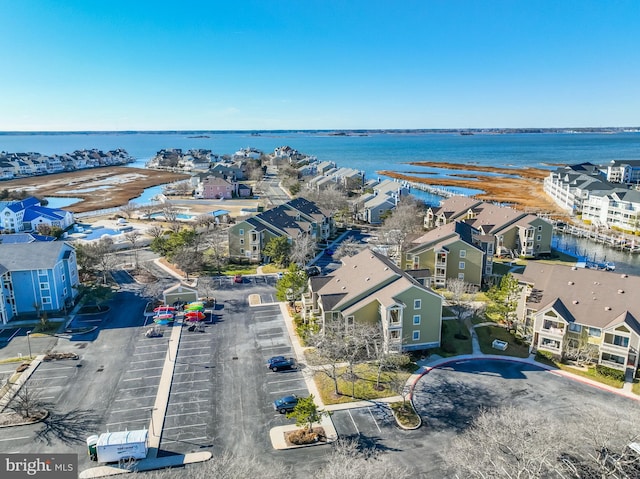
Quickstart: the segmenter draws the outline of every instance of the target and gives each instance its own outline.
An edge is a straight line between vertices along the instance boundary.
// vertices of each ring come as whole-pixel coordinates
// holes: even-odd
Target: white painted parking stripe
[[[36,380],[45,380],[62,379],[70,377],[71,376],[54,376],[52,377],[36,378]]]
[[[197,339],[181,338],[181,343],[186,343],[190,345],[193,344],[203,343],[206,344],[211,344],[211,340],[206,340],[208,339],[202,340]]]
[[[377,421],[373,415],[371,411],[371,408],[367,408],[367,409],[379,432],[381,432],[381,428],[379,426]]]
[[[200,400],[195,400],[180,402],[170,402],[170,406],[180,405],[185,404],[189,404],[201,402],[207,402],[210,400],[208,399],[204,399]]]
[[[155,385],[143,386],[139,387],[125,388],[118,389],[119,392],[125,391],[129,391],[133,390],[151,388],[157,388],[158,386],[156,383]]]
[[[261,348],[262,350],[275,349],[280,349],[285,348],[289,350],[290,350],[290,348],[289,346],[284,344],[279,344],[281,345],[266,346],[262,346]]]
[[[111,414],[115,414],[124,412],[140,410],[146,410],[148,411],[152,409],[154,405],[150,405],[148,406],[133,408],[131,408],[116,410],[111,411]]]
[[[183,394],[191,394],[199,392],[207,392],[210,390],[208,389],[202,389],[200,390],[194,390],[179,392],[171,392],[172,395]]]
[[[156,367],[145,368],[130,370],[126,371],[127,373],[134,372],[151,370],[156,369],[163,369],[163,366],[160,366]]]
[[[195,371],[176,372],[173,373],[173,376],[188,374],[207,374],[210,372],[206,370],[193,370]]]
[[[190,428],[195,427],[207,426],[207,424],[205,423],[201,423],[199,424],[187,425],[171,427],[165,427],[164,426],[163,431],[167,430],[178,429],[182,429],[188,427]]]
[[[163,439],[162,442],[163,444],[170,443],[185,442],[189,441],[193,441],[209,439],[208,437],[196,437],[194,438],[186,438],[178,440],[167,440]]]
[[[58,396],[43,396],[45,397],[41,397],[38,399],[44,400],[53,399],[57,397]]]
[[[147,423],[149,421],[146,419],[131,419],[133,420],[115,422],[106,424],[105,426],[108,428],[108,427],[117,425],[121,424],[125,424],[141,422]]]
[[[77,367],[75,366],[57,366],[51,365],[51,367],[47,367],[42,365],[38,368],[38,371],[55,371],[63,369],[77,369]]]
[[[198,411],[190,412],[185,412],[174,414],[165,415],[165,418],[176,417],[188,416],[193,418],[193,417],[197,415],[201,415],[205,417],[205,418],[210,416],[210,414],[206,411],[196,410]]]
[[[7,370],[0,370],[0,374],[12,374],[16,372],[16,370],[14,367],[13,369]]]
[[[197,382],[207,382],[210,380],[208,379],[197,379],[199,380],[195,380],[179,381],[175,381],[172,383],[176,385],[183,384],[189,384]]]
[[[142,396],[137,396],[133,398],[126,398],[118,399],[114,400],[114,402],[131,401],[142,399],[152,398],[156,397],[155,393],[154,395]]]
[[[278,332],[268,333],[264,333],[258,332],[256,335],[261,338],[264,337],[275,337],[280,336],[283,334],[282,331],[280,331]]]
[[[22,437],[12,438],[0,439],[0,441],[13,441],[17,440],[26,439],[30,438],[32,436],[26,436]]]
[[[350,411],[347,409],[348,414],[351,419],[355,429],[359,436],[360,434],[360,432]]]
[[[163,350],[163,351],[142,352],[138,353],[137,352],[132,355],[134,356],[139,356],[151,354],[166,354],[166,351]]]
[[[268,384],[276,384],[292,382],[297,381],[304,381],[304,379],[300,377],[294,377],[290,379],[281,380],[277,381],[267,381]]]
[[[155,376],[146,376],[145,378],[141,377],[134,378],[128,379],[124,379],[123,382],[139,380],[146,379],[157,378],[161,377],[161,375],[157,375]]]
[[[199,347],[187,348],[181,347],[180,346],[179,351],[187,351],[196,350],[200,351],[204,348],[203,347]]]
[[[134,364],[147,363],[155,361],[163,361],[165,360],[164,356],[163,358],[153,359],[144,360],[138,361],[132,361],[128,363],[129,365]]]
[[[307,391],[307,389],[306,387],[303,387],[299,388],[289,388],[284,390],[280,390],[269,393],[272,394],[276,394],[280,395],[284,394],[289,393],[292,391]]]

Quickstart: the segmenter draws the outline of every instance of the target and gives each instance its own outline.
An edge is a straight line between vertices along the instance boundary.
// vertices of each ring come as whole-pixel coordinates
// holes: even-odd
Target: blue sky
[[[340,1],[324,0],[189,1],[95,0],[0,0],[2,31],[0,38],[0,131],[136,130],[339,129],[508,127],[640,126],[640,1],[543,0],[529,1],[503,0]]]

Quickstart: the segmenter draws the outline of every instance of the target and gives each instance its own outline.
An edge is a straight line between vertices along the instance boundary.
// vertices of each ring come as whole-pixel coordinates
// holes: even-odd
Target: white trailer
[[[141,430],[110,432],[104,433],[99,436],[92,436],[86,440],[89,448],[89,454],[95,457],[97,461],[103,463],[116,462],[127,459],[145,459],[148,451],[148,430]]]

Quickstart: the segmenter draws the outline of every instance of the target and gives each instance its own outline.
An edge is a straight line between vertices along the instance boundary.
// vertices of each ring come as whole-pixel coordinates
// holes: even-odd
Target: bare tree
[[[412,196],[406,196],[401,198],[390,217],[385,220],[378,237],[382,238],[388,249],[388,256],[391,258],[398,258],[402,250],[407,246],[406,241],[409,235],[423,230],[423,212],[424,206],[417,199]]]
[[[24,384],[18,391],[7,407],[12,410],[23,418],[28,419],[42,416],[45,408],[46,408],[46,403],[43,399],[39,389]]]
[[[138,205],[134,203],[130,202],[120,207],[120,212],[125,215],[127,219],[130,219],[135,211],[138,209]]]
[[[152,226],[146,230],[146,233],[155,239],[159,238],[164,235],[164,230],[161,226],[157,225]]]
[[[350,237],[343,241],[342,241],[334,253],[333,258],[338,259],[345,257],[353,256],[359,253],[363,249],[363,245],[356,240],[352,237]]]
[[[470,291],[471,285],[463,280],[458,278],[453,279],[448,279],[446,287],[450,294],[448,301],[459,323],[459,335],[465,335],[465,324],[464,326],[465,315],[468,305],[468,295]]]
[[[314,256],[316,249],[316,241],[308,234],[303,234],[294,240],[289,253],[289,259],[302,267],[306,264],[308,260]]]
[[[597,345],[589,343],[588,332],[584,326],[579,336],[570,338],[563,342],[563,354],[564,358],[574,361],[578,366],[583,366],[587,364],[593,364],[597,359],[599,355],[599,349]]]
[[[152,220],[151,215],[155,212],[161,209],[160,208],[159,206],[155,204],[146,204],[139,207],[140,214],[143,219],[145,219]]]
[[[208,259],[219,275],[222,273],[222,270],[229,260],[228,251],[228,237],[225,231],[216,228],[207,236],[208,238],[209,247],[206,253]]]
[[[566,424],[561,427],[558,422],[545,419],[531,409],[510,406],[500,409],[481,409],[471,425],[461,434],[455,437],[452,444],[444,453],[445,464],[452,475],[447,477],[466,478],[562,478],[564,468],[559,459],[568,440]]]
[[[304,190],[303,196],[308,200],[313,202],[319,207],[327,212],[331,216],[335,218],[338,212],[342,212],[340,216],[350,211],[350,204],[346,192],[337,185],[330,185],[325,188],[318,190]]]
[[[162,209],[162,214],[166,221],[170,223],[173,223],[177,221],[178,210],[172,205],[170,204],[165,204]]]
[[[138,252],[137,250],[138,242],[141,236],[140,232],[136,230],[132,230],[124,234],[125,239],[131,243],[131,248],[134,253],[134,269],[138,269]]]
[[[196,251],[188,247],[182,247],[173,254],[173,261],[181,270],[185,272],[187,281],[189,279],[189,275],[199,270],[202,265],[202,255]]]

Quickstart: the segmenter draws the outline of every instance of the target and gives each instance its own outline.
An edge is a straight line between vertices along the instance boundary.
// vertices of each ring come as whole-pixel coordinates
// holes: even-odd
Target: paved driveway
[[[569,414],[587,415],[589,410],[597,408],[609,411],[630,409],[638,406],[634,401],[575,381],[564,378],[526,364],[507,361],[471,360],[451,363],[441,368],[435,369],[420,379],[414,391],[414,403],[424,422],[420,430],[406,431],[397,428],[385,407],[379,405],[366,408],[335,412],[332,418],[340,437],[357,437],[391,454],[394,460],[416,472],[419,477],[443,477],[443,468],[439,454],[446,449],[455,435],[461,433],[471,423],[480,407],[494,407],[514,404],[542,411],[551,420],[562,421],[563,416]]]

